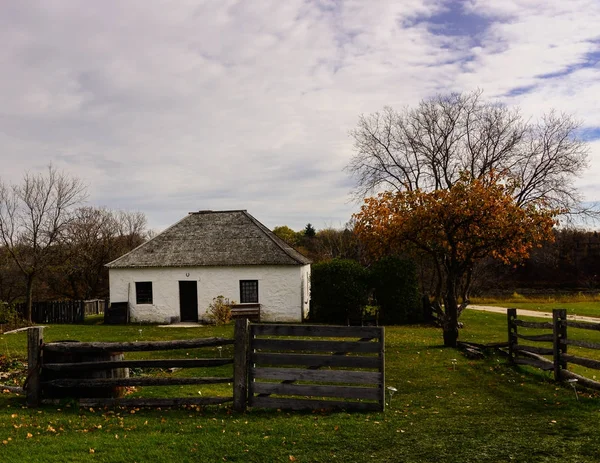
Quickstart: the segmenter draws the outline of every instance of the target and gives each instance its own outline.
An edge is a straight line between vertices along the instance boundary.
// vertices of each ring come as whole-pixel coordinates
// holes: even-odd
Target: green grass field
[[[441,331],[436,328],[417,326],[386,327],[386,384],[398,389],[385,413],[299,412],[251,410],[244,414],[234,413],[229,406],[180,409],[117,409],[113,410],[81,409],[68,404],[30,409],[23,405],[23,399],[11,394],[0,394],[0,456],[3,462],[172,462],[223,462],[333,462],[596,462],[600,453],[598,422],[600,418],[600,396],[581,392],[577,401],[572,389],[552,382],[548,373],[509,367],[504,358],[491,356],[483,360],[467,360],[459,351],[441,347]],[[82,341],[105,340],[153,340],[232,335],[232,326],[190,329],[160,328],[149,326],[105,326],[92,324],[48,327],[44,334],[46,341],[73,339]],[[506,316],[467,310],[462,319],[465,325],[460,334],[462,340],[487,343],[506,340]],[[0,335],[0,354],[15,358],[25,358],[26,333]],[[197,387],[171,388],[161,393],[171,396],[198,394]],[[230,395],[229,386],[225,385],[201,393]],[[139,390],[137,396],[154,395],[155,391]],[[452,359],[457,359],[456,370],[452,366]]]
[[[538,311],[550,312],[555,308],[562,308],[566,309],[569,315],[587,316],[600,318],[600,295],[574,294],[576,295],[550,296],[526,297],[516,293],[511,296],[503,298],[473,298],[471,304],[487,305],[503,307],[508,307]]]

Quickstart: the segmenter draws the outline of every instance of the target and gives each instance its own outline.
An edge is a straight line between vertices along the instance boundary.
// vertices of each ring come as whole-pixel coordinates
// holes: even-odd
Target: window
[[[136,290],[136,304],[152,304],[153,302],[152,282],[135,282]]]
[[[258,303],[258,280],[240,280],[240,303]]]

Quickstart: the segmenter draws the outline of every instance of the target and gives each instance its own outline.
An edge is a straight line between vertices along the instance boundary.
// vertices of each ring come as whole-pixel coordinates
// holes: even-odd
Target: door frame
[[[198,282],[195,280],[178,280],[179,294],[179,313],[181,322],[198,322],[199,318],[198,311],[199,304],[198,303]],[[192,316],[191,308],[186,310],[184,320],[184,303],[186,306],[193,300],[195,303],[195,314]],[[182,297],[185,294],[189,299]],[[193,284],[194,292],[191,288]],[[187,286],[187,289],[181,290]],[[192,299],[192,291],[194,296]]]

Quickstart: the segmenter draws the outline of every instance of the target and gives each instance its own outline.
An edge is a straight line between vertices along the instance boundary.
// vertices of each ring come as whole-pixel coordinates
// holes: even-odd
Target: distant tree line
[[[10,184],[0,180],[0,301],[11,303],[21,299],[25,301],[25,318],[31,321],[31,305],[33,300],[72,299],[88,299],[108,296],[108,271],[103,265],[144,242],[148,234],[146,219],[143,213],[133,213],[82,206],[87,194],[85,185],[78,179],[58,170],[50,165],[45,172],[25,174],[19,183]]]
[[[150,236],[145,215],[139,212],[115,211],[98,207],[82,207],[74,210],[73,215],[63,232],[60,240],[47,252],[47,259],[38,274],[33,290],[33,300],[40,301],[62,299],[72,299],[76,300],[108,297],[108,270],[104,265],[143,243]],[[25,299],[26,291],[26,280],[5,246],[0,246],[0,301],[11,302]]]
[[[559,228],[553,230],[554,242],[546,242],[539,248],[534,248],[529,258],[519,265],[508,265],[491,258],[478,263],[474,272],[472,290],[473,296],[509,294],[515,291],[549,292],[554,291],[600,291],[600,231],[572,228]],[[276,226],[273,231],[280,237],[316,263],[327,262],[336,259],[351,259],[366,267],[370,268],[375,262],[365,251],[365,246],[355,232],[353,221],[340,228],[327,228],[316,230],[314,236],[309,238],[304,233],[304,229],[296,232],[287,226]],[[437,281],[434,277],[431,261],[422,255],[405,253],[404,257],[412,259],[414,263],[421,293],[430,294]]]

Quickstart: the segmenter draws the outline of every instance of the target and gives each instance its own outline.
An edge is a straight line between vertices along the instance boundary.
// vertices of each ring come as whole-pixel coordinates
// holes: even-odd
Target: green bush
[[[19,327],[25,323],[21,318],[18,312],[14,307],[9,304],[5,302],[0,301],[0,333],[4,330],[14,329]]]
[[[212,299],[214,300],[209,304],[207,311],[207,316],[208,320],[217,325],[221,325],[226,324],[231,320],[231,306],[235,304],[235,302],[228,299],[221,295],[220,295]]]
[[[370,291],[368,271],[355,261],[335,259],[328,262],[318,263],[312,266],[311,275],[311,303],[310,320],[316,322],[339,324],[345,324],[356,320],[360,320],[363,306],[367,305]]]
[[[394,256],[388,256],[375,263],[371,269],[371,280],[376,300],[380,308],[379,317],[379,323],[386,325],[416,323],[423,322],[425,318],[419,295],[416,267],[412,261]]]

